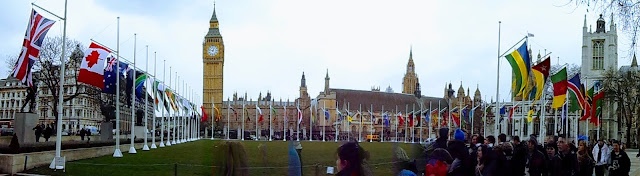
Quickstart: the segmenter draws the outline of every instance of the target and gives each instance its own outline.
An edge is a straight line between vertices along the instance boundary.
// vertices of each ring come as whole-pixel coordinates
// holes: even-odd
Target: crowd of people
[[[449,140],[449,129],[443,127],[439,132],[439,137],[434,141],[426,144],[425,149],[426,164],[424,171],[417,169],[413,171],[416,175],[437,176],[465,176],[469,175],[484,176],[522,176],[526,175],[533,176],[602,176],[606,174],[613,176],[628,176],[630,171],[630,159],[621,146],[620,142],[615,140],[606,141],[598,140],[596,144],[590,145],[586,140],[579,140],[577,145],[563,136],[554,136],[542,143],[538,141],[538,136],[530,135],[526,141],[521,141],[519,136],[511,136],[509,141],[504,133],[496,137],[490,136],[473,135],[470,139],[466,137],[466,133],[459,129],[454,130],[454,140]]]
[[[519,136],[512,136],[508,138],[506,134],[501,134],[496,137],[476,135],[470,137],[462,129],[456,129],[453,133],[453,139],[449,139],[450,133],[448,128],[441,128],[438,132],[438,138],[425,144],[415,144],[420,152],[413,155],[411,160],[403,149],[394,145],[394,155],[393,166],[394,174],[400,176],[414,176],[418,175],[433,176],[571,176],[605,176],[628,176],[630,171],[630,159],[622,147],[621,142],[614,140],[598,140],[593,146],[584,140],[579,140],[576,145],[573,141],[569,141],[565,136],[553,136],[542,142],[538,141],[538,136],[532,134],[522,141]],[[339,146],[336,152],[336,173],[340,176],[363,176],[374,175],[368,163],[370,154],[355,141],[349,141]],[[302,159],[300,153],[302,148],[299,143],[289,142],[289,175],[302,175]],[[242,158],[231,158],[234,152],[246,152],[239,142],[227,141],[222,148],[229,152],[223,164],[229,167],[246,167],[248,163],[233,163]],[[237,173],[248,174],[247,170],[235,168],[223,168],[225,175]],[[245,159],[247,154],[241,154]],[[234,144],[237,148],[233,149]]]

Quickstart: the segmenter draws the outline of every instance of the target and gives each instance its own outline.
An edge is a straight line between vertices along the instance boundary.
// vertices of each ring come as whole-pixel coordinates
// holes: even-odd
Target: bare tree
[[[60,59],[62,54],[62,37],[46,37],[40,50],[39,58],[34,64],[32,69],[34,80],[34,84],[41,84],[40,88],[47,91],[51,94],[50,98],[41,99],[40,101],[45,101],[45,104],[50,107],[56,120],[58,119],[58,105],[59,95],[58,97],[60,83],[59,70],[62,63]],[[78,83],[76,79],[82,59],[85,55],[81,48],[84,48],[80,42],[76,40],[72,40],[66,39],[66,45],[65,54],[68,58],[64,64],[66,71],[64,89],[65,92],[63,101],[66,102],[71,100],[82,94],[95,95],[94,97],[98,98],[100,94],[99,89],[92,88],[84,84]],[[16,56],[8,56],[6,63],[12,69],[15,64]]]
[[[638,114],[638,107],[640,104],[640,96],[638,96],[638,87],[640,87],[640,75],[636,70],[631,69],[627,71],[620,71],[610,70],[606,72],[603,82],[603,90],[605,94],[604,101],[612,102],[617,104],[618,129],[622,129],[623,124],[626,129],[626,143],[630,145],[632,124],[637,121],[636,115]]]
[[[568,6],[573,3],[571,2],[575,2],[575,7],[585,6],[592,11],[599,14],[613,15],[616,20],[618,24],[621,24],[621,30],[628,35],[632,43],[629,49],[630,53],[635,53],[635,48],[638,37],[638,33],[640,29],[640,0],[569,0]]]

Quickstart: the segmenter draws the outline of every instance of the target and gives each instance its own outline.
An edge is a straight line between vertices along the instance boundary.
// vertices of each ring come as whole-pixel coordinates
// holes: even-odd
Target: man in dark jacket
[[[39,142],[40,137],[43,131],[43,129],[40,124],[38,124],[32,129],[35,130],[36,142]]]
[[[578,167],[577,156],[571,152],[571,148],[569,144],[564,136],[560,137],[559,137],[557,142],[559,153],[558,151],[558,155],[561,159],[561,168],[560,166],[562,176],[575,176],[578,172]]]
[[[546,173],[546,161],[543,154],[538,150],[537,151],[536,147],[538,144],[537,139],[532,135],[529,140],[528,143],[527,167],[530,169],[528,171],[530,176],[540,176],[544,173]]]
[[[629,175],[630,167],[630,159],[626,153],[626,152],[621,149],[618,141],[613,141],[613,150],[611,154],[610,162],[611,164],[609,167],[609,175],[622,176],[627,176]]]
[[[435,142],[434,147],[436,149],[438,148],[447,149],[447,145],[449,133],[449,129],[445,127],[446,128],[440,128],[438,133],[439,135]]]
[[[513,156],[512,161],[514,162],[513,165],[513,174],[519,176],[525,175],[525,170],[527,151],[527,146],[524,145],[526,144],[521,143],[519,136],[513,136],[513,146],[514,144]]]

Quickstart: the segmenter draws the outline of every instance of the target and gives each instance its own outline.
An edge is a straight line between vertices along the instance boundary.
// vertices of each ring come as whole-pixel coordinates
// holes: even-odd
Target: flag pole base
[[[131,154],[136,154],[137,153],[134,147],[132,146],[134,145],[132,145],[129,150],[128,153]]]
[[[171,146],[172,145],[171,142],[167,141],[165,146]]]
[[[160,142],[159,148],[160,147],[161,148],[165,147],[164,142]]]
[[[64,167],[64,162],[67,162],[64,159],[64,157],[60,157],[58,158],[63,158],[62,160],[63,164],[62,162],[63,165],[56,165],[56,159],[59,157],[54,157],[54,158],[51,163],[49,167],[51,169],[56,170],[60,170],[64,169],[65,165]]]
[[[157,147],[154,142],[153,144],[152,142],[151,149],[156,149]]]
[[[173,141],[169,144],[175,145],[176,143],[175,139],[174,141]]]
[[[142,149],[144,151],[149,151],[150,149],[148,145],[144,145]]]
[[[116,148],[114,152],[113,157],[118,158],[124,157],[123,156],[119,148]]]

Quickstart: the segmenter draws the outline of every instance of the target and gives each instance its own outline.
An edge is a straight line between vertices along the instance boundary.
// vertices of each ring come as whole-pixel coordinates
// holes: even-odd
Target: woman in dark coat
[[[486,145],[482,145],[478,147],[478,152],[477,156],[478,164],[475,170],[476,176],[492,176],[496,175],[495,172],[496,174],[497,167],[495,159],[495,155],[493,152],[493,150]]]
[[[590,151],[587,147],[586,143],[583,139],[578,142],[578,149],[577,156],[579,168],[578,176],[591,176],[593,175],[594,165],[594,161],[592,157],[590,156],[588,151]]]

